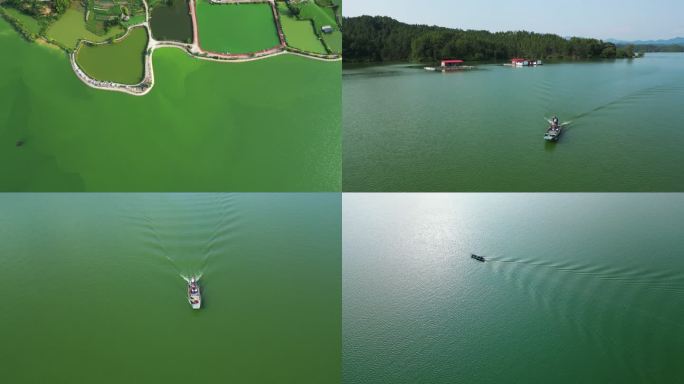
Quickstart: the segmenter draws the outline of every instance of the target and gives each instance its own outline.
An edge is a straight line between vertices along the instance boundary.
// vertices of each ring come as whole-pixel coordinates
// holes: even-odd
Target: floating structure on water
[[[559,139],[562,132],[562,126],[560,125],[551,125],[547,130],[544,136],[544,140],[551,142],[557,142]]]
[[[521,58],[513,58],[510,63],[504,64],[504,66],[517,67],[524,67],[539,66],[543,65],[543,64],[542,60],[533,60]]]
[[[484,256],[477,255],[475,254],[471,254],[471,258],[477,261],[482,262],[486,262],[486,260]]]
[[[424,69],[428,71],[441,72],[451,72],[456,71],[469,70],[474,68],[474,66],[470,66],[464,65],[464,60],[459,60],[453,59],[455,60],[443,60],[440,62],[440,66],[434,67],[424,67]]]
[[[544,140],[551,142],[557,142],[561,135],[563,130],[563,126],[564,126],[570,123],[566,122],[561,124],[558,118],[554,116],[552,119],[548,120],[550,124],[544,136]]]
[[[188,298],[189,302],[193,309],[201,309],[201,297],[200,288],[197,279],[193,276],[188,283]]]

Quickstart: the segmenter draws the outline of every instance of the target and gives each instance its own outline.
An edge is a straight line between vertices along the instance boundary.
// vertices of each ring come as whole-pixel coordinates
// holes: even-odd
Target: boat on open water
[[[188,283],[188,298],[189,302],[193,309],[200,309],[201,305],[201,298],[200,287],[196,278],[192,277]]]
[[[477,261],[482,262],[486,262],[486,260],[484,256],[477,255],[475,254],[471,254],[471,258]]]
[[[424,69],[428,71],[439,72],[451,72],[467,70],[474,69],[474,67],[465,65],[463,60],[441,60],[440,66],[434,67],[424,67]]]
[[[563,130],[563,126],[569,123],[560,123],[557,117],[555,117],[550,120],[548,120],[550,124],[544,136],[544,140],[551,142],[556,142],[558,141]]]

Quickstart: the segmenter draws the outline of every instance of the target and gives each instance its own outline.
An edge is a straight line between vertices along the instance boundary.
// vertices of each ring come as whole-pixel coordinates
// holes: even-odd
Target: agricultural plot
[[[278,10],[282,27],[286,38],[287,44],[292,47],[305,51],[317,53],[326,54],[327,50],[320,40],[314,29],[313,23],[309,20],[299,20],[292,14],[287,6],[284,2],[278,2]]]
[[[95,45],[84,44],[79,50],[76,57],[77,63],[87,75],[97,80],[114,82],[124,84],[137,84],[144,78],[144,57],[148,41],[147,31],[142,26],[131,30],[123,40],[111,44]]]
[[[337,20],[334,9],[331,7],[322,7],[313,0],[300,2],[298,6],[300,10],[299,19],[311,19],[315,26],[317,33],[319,33],[329,49],[334,53],[341,53],[342,49],[342,35]],[[321,28],[326,25],[330,26],[335,30],[331,33],[322,33]]]
[[[111,27],[108,32],[102,35],[96,34],[92,32],[86,27],[85,16],[85,10],[76,2],[72,2],[72,7],[65,12],[58,20],[49,27],[46,34],[48,38],[52,39],[71,49],[75,49],[79,40],[83,39],[94,42],[102,42],[114,37],[123,33],[123,28],[119,27]]]
[[[28,31],[34,34],[38,34],[41,30],[41,26],[39,22],[35,18],[20,11],[16,9],[11,7],[6,7],[8,8],[3,8],[8,15],[13,18],[20,22]]]
[[[169,40],[187,43],[191,43],[193,38],[192,23],[188,0],[173,0],[169,3],[158,4],[152,11],[150,19],[150,24],[154,38],[158,40]]]
[[[108,28],[120,23],[124,25],[133,25],[138,20],[144,21],[145,12],[142,0],[87,0],[88,16],[86,23],[88,30],[98,35],[102,35],[107,33]]]
[[[268,49],[278,46],[280,42],[278,36],[271,6],[263,3],[223,4],[212,4],[207,0],[198,0],[196,4],[196,14],[198,26],[200,44],[203,50],[220,53],[250,53]]]

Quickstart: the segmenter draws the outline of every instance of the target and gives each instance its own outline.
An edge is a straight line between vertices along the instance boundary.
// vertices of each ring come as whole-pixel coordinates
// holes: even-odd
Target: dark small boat
[[[480,256],[475,254],[471,254],[471,258],[476,260],[477,261],[482,262],[486,262],[486,260],[484,256]]]
[[[562,132],[562,125],[557,125],[552,124],[547,130],[543,138],[547,141],[553,142],[557,142],[559,139]]]

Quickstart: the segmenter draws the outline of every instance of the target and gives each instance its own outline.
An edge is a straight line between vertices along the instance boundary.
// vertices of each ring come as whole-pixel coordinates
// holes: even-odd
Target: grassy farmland
[[[247,53],[259,51],[274,47],[280,44],[270,5],[261,3],[257,4],[210,4],[208,0],[198,0],[196,12],[198,25],[200,44],[204,50],[221,53]]]
[[[284,2],[278,2],[278,9],[282,26],[288,45],[294,48],[310,52],[326,54],[327,51],[314,30],[314,26],[310,20],[299,20],[292,14],[287,6]]]
[[[73,2],[71,7],[54,23],[48,29],[46,34],[48,38],[52,39],[71,49],[75,49],[79,40],[83,39],[94,42],[102,42],[114,37],[123,33],[123,29],[119,27],[112,27],[106,34],[100,35],[96,34],[87,29],[85,18],[85,10],[80,6],[78,2]]]
[[[110,81],[125,84],[135,84],[141,81],[144,76],[144,56],[148,38],[147,32],[144,28],[140,27],[132,29],[124,39],[115,43],[102,45],[90,45],[86,44],[81,47],[77,53],[77,62],[84,72],[94,79],[105,81]]]
[[[315,26],[316,32],[320,34],[329,49],[334,53],[341,53],[342,49],[342,34],[339,27],[335,13],[333,8],[321,6],[312,0],[308,0],[299,4],[298,7],[300,10],[299,18],[312,20]],[[326,25],[330,25],[334,30],[332,33],[328,34],[321,32],[321,28]]]
[[[34,18],[16,9],[11,7],[6,7],[8,8],[4,8],[5,12],[12,18],[17,20],[30,32],[34,34],[38,34],[41,30],[41,26],[39,22]]]

